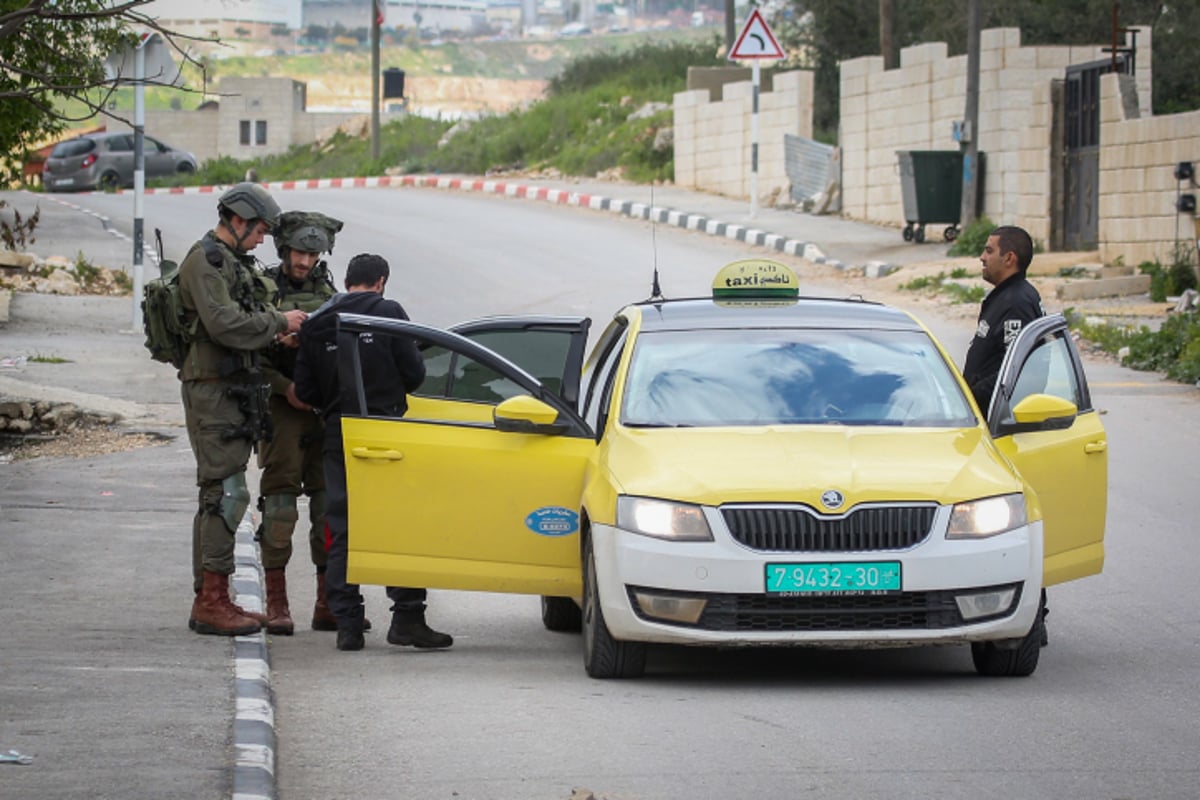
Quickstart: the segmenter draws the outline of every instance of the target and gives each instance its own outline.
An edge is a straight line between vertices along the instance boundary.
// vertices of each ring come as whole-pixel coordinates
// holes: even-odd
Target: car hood
[[[846,508],[864,502],[931,501],[945,504],[1022,490],[1022,483],[982,428],[944,429],[910,429],[840,426],[781,426],[754,428],[621,429],[609,440],[606,460],[615,483],[623,493],[714,505],[747,502],[804,503],[819,509],[821,493],[834,488],[844,494]]]

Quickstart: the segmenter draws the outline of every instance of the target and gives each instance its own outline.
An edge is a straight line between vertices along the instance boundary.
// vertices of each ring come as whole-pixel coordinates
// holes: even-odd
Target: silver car
[[[63,141],[56,145],[43,166],[43,184],[46,191],[52,192],[131,187],[134,181],[134,136],[132,132],[107,132],[86,135]],[[146,179],[196,171],[197,161],[192,153],[175,148],[149,136],[144,136],[144,166]]]

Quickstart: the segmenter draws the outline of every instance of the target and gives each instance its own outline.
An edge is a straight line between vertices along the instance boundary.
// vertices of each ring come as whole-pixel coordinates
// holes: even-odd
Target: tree
[[[134,45],[139,30],[156,31],[179,52],[176,39],[185,38],[161,27],[154,18],[139,10],[151,0],[126,0],[114,3],[103,0],[0,0],[0,133],[0,179],[6,182],[19,176],[19,164],[32,146],[61,132],[67,124],[90,118],[97,113],[111,115],[104,107],[117,85],[105,75],[104,60],[120,48]],[[82,117],[69,117],[60,107],[64,99],[80,100],[89,111]],[[151,77],[146,84],[156,83]],[[185,60],[193,60],[181,52]]]

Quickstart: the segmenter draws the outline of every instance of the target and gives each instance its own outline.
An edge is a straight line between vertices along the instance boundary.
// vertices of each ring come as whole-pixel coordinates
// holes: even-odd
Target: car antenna
[[[650,205],[652,229],[653,276],[652,281],[651,295],[648,299],[648,302],[661,301],[666,299],[662,293],[660,285],[657,262],[657,244],[656,239],[657,223],[653,213],[654,207],[654,186],[652,182],[650,186]]]

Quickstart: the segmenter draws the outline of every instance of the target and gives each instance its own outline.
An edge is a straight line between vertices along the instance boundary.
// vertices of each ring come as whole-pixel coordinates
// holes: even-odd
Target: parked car
[[[1046,587],[1098,573],[1103,569],[1108,443],[1069,330],[1061,314],[1028,324],[1009,346],[989,409],[979,408],[951,359],[923,325],[902,310],[864,301],[800,297],[796,275],[779,262],[747,258],[719,271],[710,298],[643,301],[619,310],[584,360],[589,319],[546,315],[481,319],[443,330],[412,322],[341,316],[342,386],[358,387],[357,409],[342,419],[352,531],[348,569],[353,582],[541,595],[543,624],[551,630],[582,630],[585,671],[596,678],[635,678],[644,670],[647,645],[803,645],[864,648],[969,643],[977,672],[990,676],[1027,676],[1035,670],[1045,638]],[[354,341],[357,336],[409,336],[423,346],[427,375],[402,418],[368,413]]]
[[[134,134],[130,132],[105,132],[85,135],[60,142],[53,149],[43,168],[43,187],[49,192],[92,190],[134,186]],[[144,166],[146,179],[196,171],[197,166],[196,157],[191,153],[171,146],[150,136],[144,136]]]

